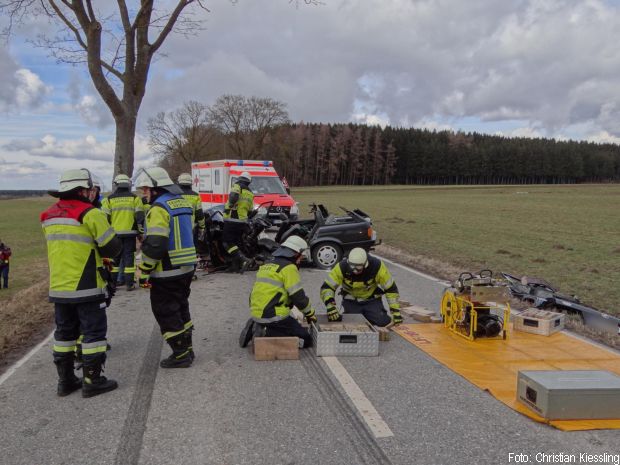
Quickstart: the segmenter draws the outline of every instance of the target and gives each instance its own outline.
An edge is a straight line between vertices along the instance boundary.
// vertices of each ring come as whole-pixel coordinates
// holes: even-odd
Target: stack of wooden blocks
[[[401,303],[401,313],[409,316],[413,318],[418,321],[428,323],[437,323],[441,322],[441,317],[437,315],[435,311],[427,309],[427,308],[415,305],[411,305],[407,302],[402,302]],[[403,303],[409,304],[408,306],[402,306]]]
[[[515,331],[519,331],[548,336],[563,329],[565,322],[565,314],[532,308],[528,308],[519,314],[513,317]]]
[[[258,337],[253,339],[253,348],[255,359],[259,361],[282,360],[299,360],[299,338],[295,337]]]

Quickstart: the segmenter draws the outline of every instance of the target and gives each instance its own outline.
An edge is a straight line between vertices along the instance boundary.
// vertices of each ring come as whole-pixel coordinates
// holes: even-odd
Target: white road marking
[[[368,427],[376,438],[383,438],[395,436],[384,421],[366,396],[336,357],[322,357],[323,360],[339,382],[343,389],[362,416]]]
[[[406,266],[400,264],[378,255],[374,255],[382,260],[407,271],[432,281],[440,284],[446,287],[450,287],[450,284],[445,281],[430,275],[421,272]]]
[[[32,349],[22,358],[12,365],[4,374],[0,376],[0,386],[20,367],[25,363],[41,348],[45,345],[48,344],[53,336],[54,332],[51,332],[46,338]]]

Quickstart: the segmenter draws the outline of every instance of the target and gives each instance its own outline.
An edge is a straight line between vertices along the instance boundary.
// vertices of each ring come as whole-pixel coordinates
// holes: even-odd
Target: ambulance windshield
[[[274,194],[286,194],[286,191],[282,184],[280,180],[277,176],[254,176],[250,185],[249,186],[252,191],[255,195]],[[232,180],[232,186],[236,182],[237,178],[235,176]]]

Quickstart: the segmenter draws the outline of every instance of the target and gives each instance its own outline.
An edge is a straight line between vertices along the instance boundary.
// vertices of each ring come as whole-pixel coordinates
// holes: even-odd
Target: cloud
[[[49,167],[43,163],[36,161],[14,162],[0,158],[0,174],[4,177],[29,177],[46,174],[49,172]]]
[[[94,135],[88,135],[83,138],[57,140],[57,138],[49,134],[40,139],[24,139],[12,140],[1,147],[8,152],[21,152],[27,155],[35,157],[75,160],[76,164],[81,163],[81,160],[98,161],[113,163],[115,143],[113,140],[103,141],[98,141]],[[148,160],[151,156],[148,144],[145,138],[138,135],[135,142],[135,158],[138,160]]]
[[[0,46],[0,81],[2,84],[0,87],[0,111],[7,112],[18,111],[35,107],[41,104],[47,95],[52,91],[52,87],[44,84],[40,77],[28,69],[19,67],[17,63],[4,47]]]

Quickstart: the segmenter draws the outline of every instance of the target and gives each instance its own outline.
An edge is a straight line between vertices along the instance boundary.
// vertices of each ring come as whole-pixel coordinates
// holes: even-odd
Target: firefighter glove
[[[328,306],[327,307],[327,317],[329,321],[341,321],[342,317],[335,305],[330,305]]]
[[[395,326],[401,324],[403,321],[403,319],[399,310],[392,310],[391,314],[392,318],[392,322]]]
[[[102,263],[104,268],[111,272],[114,265],[114,260],[107,258],[102,258]]]
[[[315,312],[313,308],[309,308],[311,309],[306,313],[305,312],[304,316],[308,324],[318,321],[315,315]]]

